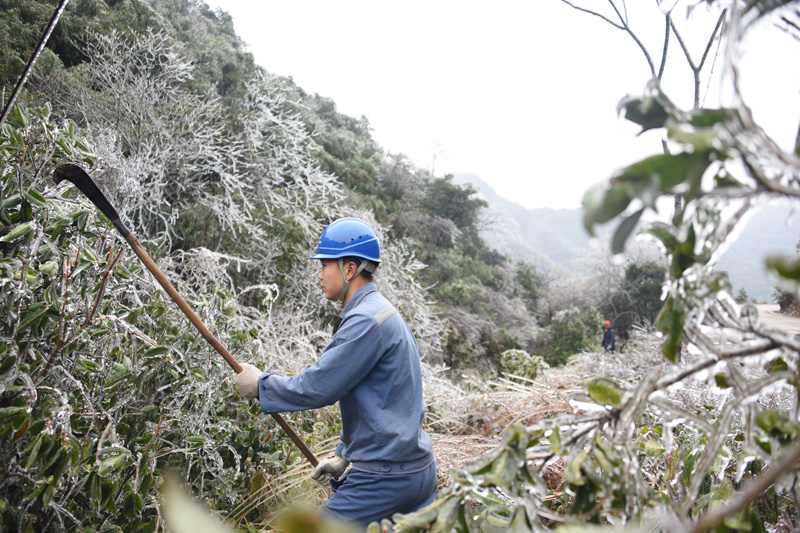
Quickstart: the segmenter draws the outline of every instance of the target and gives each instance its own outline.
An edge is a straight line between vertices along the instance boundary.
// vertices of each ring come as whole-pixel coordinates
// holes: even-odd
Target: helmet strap
[[[364,258],[354,274],[348,281],[344,271],[344,258],[341,257],[337,259],[340,272],[343,278],[343,288],[338,299],[339,302],[343,303],[351,280],[356,278],[362,271],[366,269],[371,272],[374,272],[374,267],[370,268],[366,268],[372,263]]]

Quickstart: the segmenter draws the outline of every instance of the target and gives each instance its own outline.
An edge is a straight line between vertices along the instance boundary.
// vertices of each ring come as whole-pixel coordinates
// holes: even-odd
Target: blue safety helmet
[[[325,228],[320,238],[316,254],[310,259],[335,259],[350,256],[364,258],[376,264],[380,264],[380,248],[375,231],[365,222],[356,218],[342,218],[333,222]]]
[[[341,218],[328,225],[321,235],[316,254],[310,259],[338,259],[339,270],[343,279],[343,287],[338,300],[343,303],[350,283],[349,282],[365,270],[373,274],[380,262],[380,247],[374,230],[362,220],[354,218]],[[355,273],[348,279],[345,274],[343,257],[358,257],[362,259],[361,263]]]

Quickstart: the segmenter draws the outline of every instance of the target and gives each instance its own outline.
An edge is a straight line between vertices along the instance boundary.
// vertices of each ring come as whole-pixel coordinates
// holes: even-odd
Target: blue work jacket
[[[424,411],[419,353],[415,339],[408,325],[395,309],[377,290],[373,283],[368,283],[353,295],[341,313],[340,325],[333,339],[314,366],[296,376],[286,377],[265,373],[259,379],[260,406],[264,413],[308,410],[339,403],[342,422],[342,430],[336,452],[358,470],[391,473],[409,473],[422,470],[433,462],[431,438],[422,428]]]

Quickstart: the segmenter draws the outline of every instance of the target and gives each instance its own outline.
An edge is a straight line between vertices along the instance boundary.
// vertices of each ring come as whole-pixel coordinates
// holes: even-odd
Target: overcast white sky
[[[558,0],[409,0],[399,1],[377,0],[207,0],[209,5],[231,13],[236,31],[247,43],[258,64],[274,74],[292,77],[304,90],[334,99],[340,112],[369,119],[375,139],[387,150],[406,154],[418,165],[441,175],[454,172],[475,172],[501,195],[528,208],[579,208],[584,190],[640,157],[661,152],[660,138],[653,132],[637,138],[637,128],[617,116],[616,105],[625,94],[641,95],[650,74],[643,55],[629,36],[594,16],[576,11]],[[756,119],[774,125],[773,137],[786,146],[793,144],[800,112],[797,44],[773,28],[764,35],[792,47],[778,82],[771,81],[777,71],[775,55],[748,60],[753,72],[745,81],[754,83],[753,94],[764,95],[764,112],[756,105]],[[631,24],[659,62],[663,37],[663,19],[655,2],[628,1]],[[686,65],[674,40],[663,83],[669,96],[683,106],[690,107],[693,87]],[[688,34],[692,55],[699,61],[707,34],[713,28],[716,18],[702,15],[694,33]],[[706,106],[720,104],[713,89],[707,96]],[[608,2],[584,2],[608,10]],[[769,110],[768,103],[780,102],[780,109]],[[704,95],[710,70],[706,70],[703,86]]]

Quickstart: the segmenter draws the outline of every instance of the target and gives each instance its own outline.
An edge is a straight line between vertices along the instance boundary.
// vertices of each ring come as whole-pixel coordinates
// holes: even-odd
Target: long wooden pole
[[[66,7],[69,0],[61,0],[56,10],[40,36],[35,48],[14,87],[8,100],[0,113],[0,127],[5,120],[13,104],[25,83],[32,69],[35,62],[43,50],[56,24]]]

